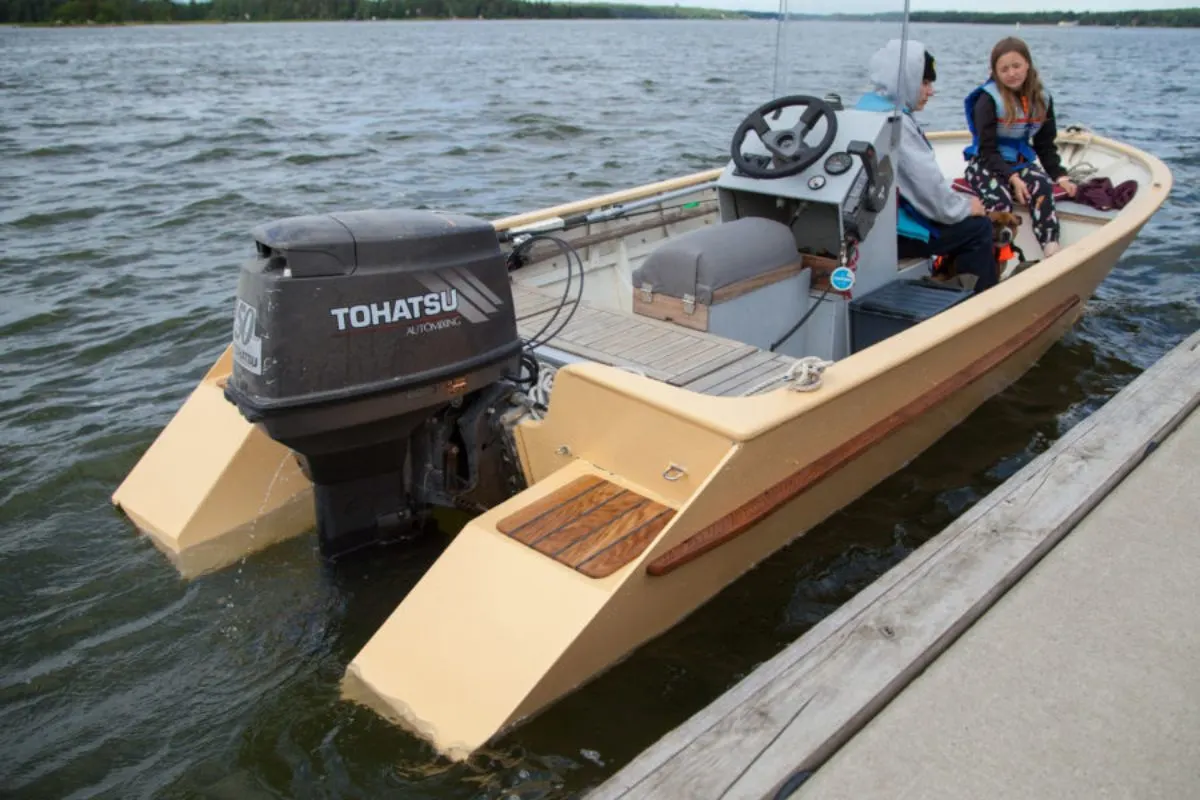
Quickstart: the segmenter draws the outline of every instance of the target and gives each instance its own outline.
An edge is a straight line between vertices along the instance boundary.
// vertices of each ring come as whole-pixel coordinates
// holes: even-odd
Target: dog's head
[[[993,239],[996,244],[1002,246],[1011,244],[1015,240],[1018,229],[1023,221],[1021,217],[1010,212],[1000,211],[994,211],[987,213],[993,228]]]

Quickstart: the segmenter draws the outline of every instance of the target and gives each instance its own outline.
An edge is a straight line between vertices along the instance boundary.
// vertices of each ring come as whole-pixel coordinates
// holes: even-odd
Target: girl
[[[1062,167],[1055,143],[1056,125],[1052,98],[1044,89],[1026,43],[1010,36],[995,44],[990,57],[991,76],[989,80],[971,92],[965,100],[966,119],[974,142],[963,151],[968,160],[965,178],[990,211],[1012,211],[1013,202],[1028,204],[1034,233],[1047,258],[1059,250],[1059,225],[1054,209],[1053,182],[1057,182],[1071,198],[1075,196],[1076,188]]]

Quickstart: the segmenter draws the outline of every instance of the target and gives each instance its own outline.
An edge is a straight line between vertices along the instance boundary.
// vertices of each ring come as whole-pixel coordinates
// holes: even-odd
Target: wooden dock
[[[663,738],[587,796],[596,800],[647,798],[794,798],[1189,797],[1200,791],[1200,516],[1200,411],[1200,343],[1197,332],[990,495],[782,652]]]

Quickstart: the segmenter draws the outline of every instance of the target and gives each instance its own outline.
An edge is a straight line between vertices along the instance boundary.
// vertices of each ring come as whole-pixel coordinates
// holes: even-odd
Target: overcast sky
[[[983,8],[986,4],[964,0],[911,0],[911,10],[916,11],[944,10],[977,11],[987,10],[1013,12],[1024,11],[1087,11],[1184,8],[1198,6],[1198,0],[1008,0],[990,9]],[[870,13],[884,11],[902,11],[904,0],[788,0],[788,8],[793,13]],[[779,8],[779,0],[678,0],[678,5],[684,6],[773,11]],[[677,0],[624,0],[649,5],[675,5]]]

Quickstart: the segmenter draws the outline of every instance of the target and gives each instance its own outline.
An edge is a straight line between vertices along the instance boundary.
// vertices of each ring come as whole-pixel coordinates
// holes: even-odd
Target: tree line
[[[0,23],[37,24],[96,24],[243,21],[484,18],[489,19],[563,19],[572,18],[605,19],[630,18],[714,19],[742,17],[741,13],[673,6],[649,6],[595,3],[549,2],[534,0],[211,0],[183,3],[166,0],[0,0]]]
[[[991,12],[919,11],[910,13],[910,22],[928,23],[1056,25],[1061,22],[1075,23],[1081,26],[1170,27],[1200,27],[1200,7],[1179,9],[1096,12],[1047,11],[1043,12]],[[789,20],[874,21],[901,21],[902,14],[893,12],[874,14],[789,14]],[[745,16],[754,18],[779,19],[778,12],[740,12]]]
[[[557,19],[576,18],[599,19],[736,19],[740,18],[779,19],[776,12],[727,11],[673,6],[654,6],[536,0],[211,0],[180,2],[169,0],[0,0],[0,24],[110,24],[145,22],[177,22],[481,18],[490,19]],[[912,12],[910,19],[918,23],[1039,24],[1076,23],[1081,26],[1200,27],[1200,8],[1106,12]],[[791,14],[790,20],[899,21],[899,13],[875,14]]]

